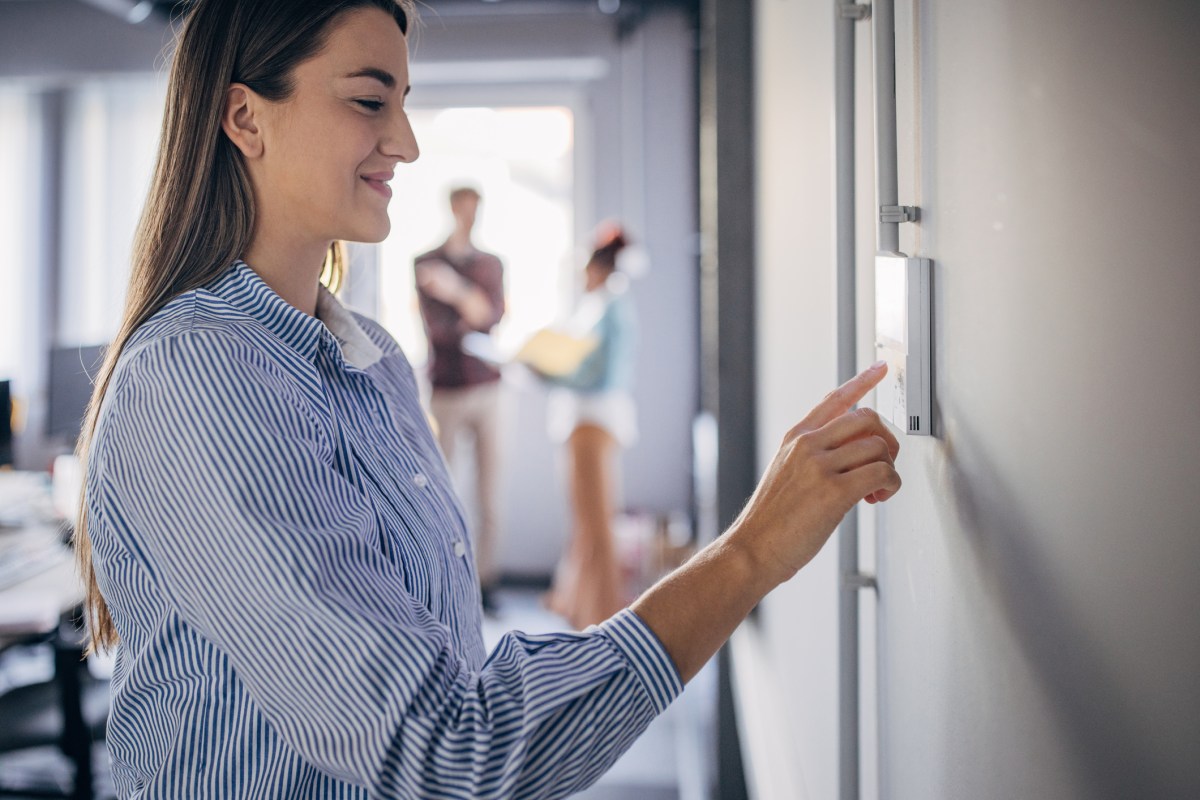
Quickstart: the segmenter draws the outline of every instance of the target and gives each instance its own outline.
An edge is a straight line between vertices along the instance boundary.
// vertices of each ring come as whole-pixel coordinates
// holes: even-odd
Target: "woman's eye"
[[[384,105],[382,101],[366,99],[356,99],[355,102],[367,109],[373,111],[379,111]]]

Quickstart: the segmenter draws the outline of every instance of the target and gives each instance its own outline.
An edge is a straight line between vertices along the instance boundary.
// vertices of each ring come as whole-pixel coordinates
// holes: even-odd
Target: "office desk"
[[[64,558],[48,569],[0,591],[0,651],[20,642],[55,632],[62,616],[80,605],[84,598],[84,589],[69,551],[64,549]],[[46,535],[57,536],[57,531],[52,528],[45,531]],[[13,534],[0,532],[0,536]]]
[[[0,471],[0,543],[7,546],[23,541],[29,547],[52,550],[53,557],[45,568],[16,583],[0,588],[0,650],[27,638],[54,631],[61,616],[79,606],[83,601],[84,589],[75,571],[71,551],[64,546],[56,550],[61,540],[60,525],[51,483],[46,473],[11,471]]]

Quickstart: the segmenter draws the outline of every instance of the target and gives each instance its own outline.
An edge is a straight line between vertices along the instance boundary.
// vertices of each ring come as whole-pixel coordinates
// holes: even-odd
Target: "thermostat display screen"
[[[876,337],[883,337],[903,347],[907,344],[906,328],[907,324],[906,258],[877,258],[876,263]]]

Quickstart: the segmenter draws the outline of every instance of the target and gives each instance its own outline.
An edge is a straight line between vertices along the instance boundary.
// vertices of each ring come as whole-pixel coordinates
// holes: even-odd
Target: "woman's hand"
[[[874,503],[888,499],[901,487],[894,463],[899,443],[873,410],[850,410],[887,372],[880,362],[829,394],[807,417],[787,434],[779,451],[741,515],[727,531],[680,568],[654,586],[631,607],[657,635],[685,681],[690,680],[760,600],[814,557],[848,510],[862,498]]]
[[[886,365],[881,361],[832,392],[785,436],[783,443],[742,513],[728,531],[730,542],[748,553],[753,563],[775,584],[786,581],[815,556],[852,505],[864,499],[872,503],[887,500],[899,490],[901,482],[894,463],[900,447],[896,438],[873,409],[850,409],[886,375]]]

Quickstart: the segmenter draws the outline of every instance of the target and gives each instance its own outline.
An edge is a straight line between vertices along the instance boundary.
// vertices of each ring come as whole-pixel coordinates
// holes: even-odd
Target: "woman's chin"
[[[391,220],[385,217],[382,221],[371,225],[365,225],[354,231],[351,236],[338,237],[345,241],[348,241],[367,244],[373,244],[382,242],[387,238],[391,230]]]

